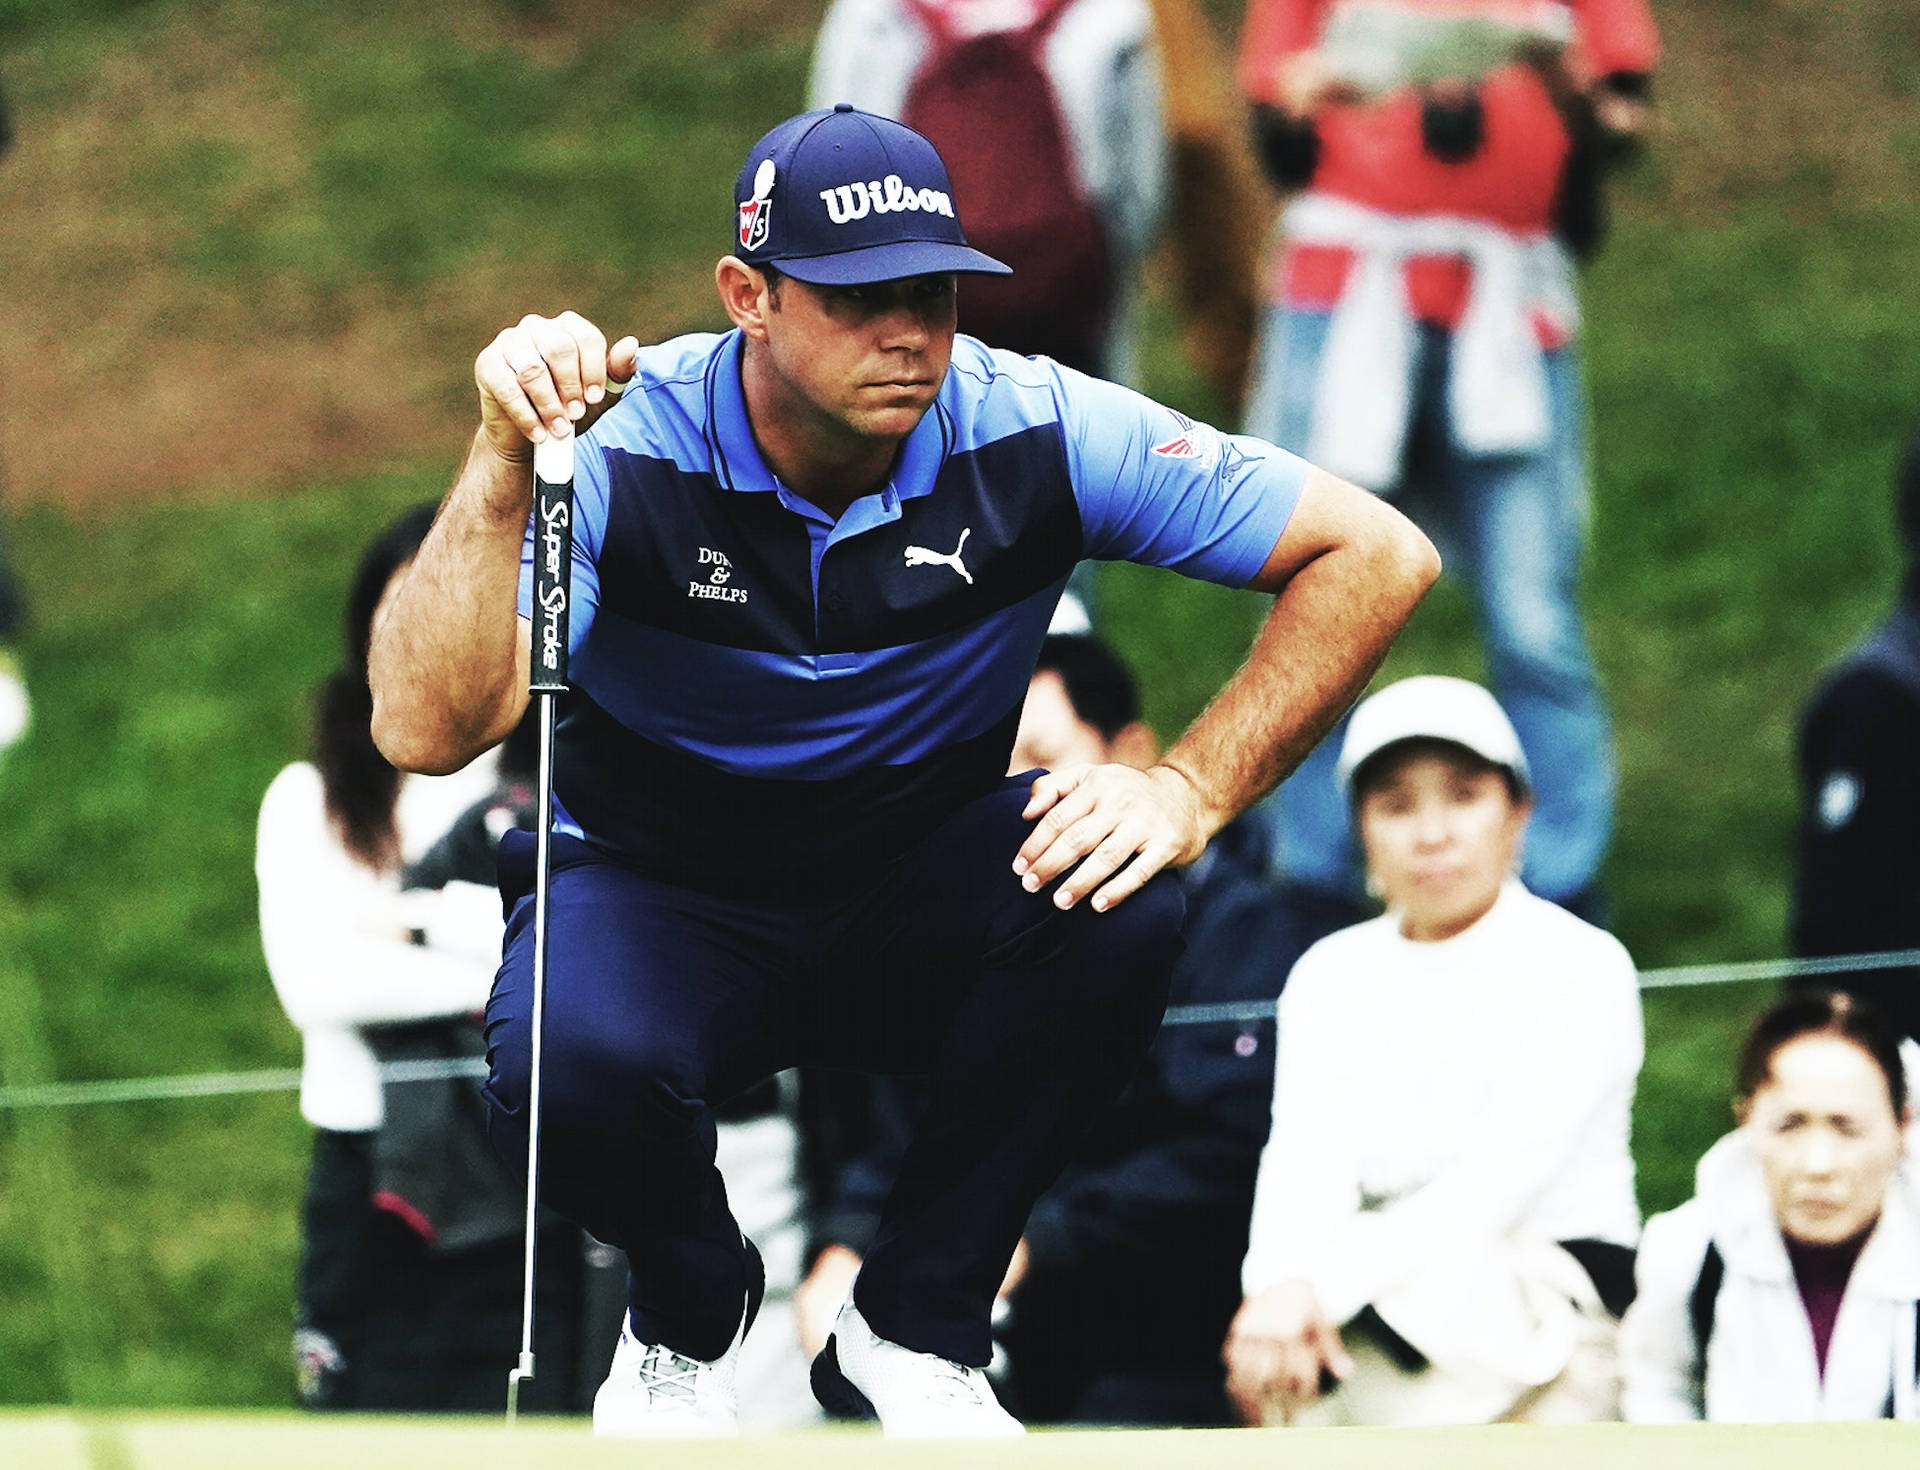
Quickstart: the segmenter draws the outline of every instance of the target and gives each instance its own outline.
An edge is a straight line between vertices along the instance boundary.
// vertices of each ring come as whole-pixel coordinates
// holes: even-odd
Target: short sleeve
[[[1262,569],[1289,521],[1310,469],[1306,462],[1260,439],[1226,434],[1124,388],[1054,365],[1057,397],[1073,489],[1081,512],[1086,557],[1165,567],[1191,577],[1234,587],[1245,587]]]
[[[574,531],[570,572],[569,653],[578,651],[592,623],[599,596],[597,564],[607,522],[610,493],[610,476],[606,452],[591,430],[577,442],[574,459]],[[531,618],[536,529],[531,513],[523,542],[516,608],[522,618]]]

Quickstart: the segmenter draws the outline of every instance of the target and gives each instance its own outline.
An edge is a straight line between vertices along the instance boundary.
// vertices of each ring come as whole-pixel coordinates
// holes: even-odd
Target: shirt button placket
[[[842,590],[822,584],[817,621],[821,648],[830,648],[844,642],[846,615],[850,600]],[[829,676],[848,674],[859,666],[858,655],[850,653],[824,653],[819,657],[818,669],[821,674]]]

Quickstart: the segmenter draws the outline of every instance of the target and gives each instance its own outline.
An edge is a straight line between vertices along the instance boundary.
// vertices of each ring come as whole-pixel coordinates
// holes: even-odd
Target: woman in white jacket
[[[1920,1346],[1920,1193],[1908,1123],[1908,1080],[1895,1034],[1867,1004],[1840,992],[1816,991],[1791,997],[1759,1020],[1740,1066],[1737,1110],[1742,1126],[1711,1149],[1698,1166],[1695,1198],[1648,1222],[1638,1263],[1639,1294],[1623,1325],[1624,1410],[1633,1422],[1774,1422],[1920,1418],[1916,1349]]]
[[[1329,937],[1299,960],[1280,999],[1273,1126],[1261,1162],[1243,1282],[1246,1297],[1225,1347],[1230,1389],[1248,1422],[1422,1424],[1613,1417],[1615,1315],[1630,1293],[1638,1217],[1627,1136],[1643,1041],[1634,964],[1616,940],[1530,893],[1513,877],[1530,808],[1527,766],[1511,724],[1485,689],[1456,679],[1416,678],[1387,687],[1355,711],[1338,763],[1387,914]]]
[[[303,1040],[301,1110],[316,1132],[305,1203],[294,1346],[299,1399],[313,1408],[490,1409],[501,1399],[518,1331],[520,1304],[519,1185],[484,1152],[484,1141],[429,1113],[414,1152],[443,1160],[432,1182],[451,1183],[452,1195],[405,1194],[381,1187],[380,1148],[390,1109],[375,1048],[382,1027],[475,1016],[484,1008],[497,966],[503,928],[498,893],[473,881],[403,891],[402,866],[420,858],[461,816],[496,791],[492,753],[457,774],[434,778],[399,774],[373,747],[365,659],[369,628],[392,576],[413,557],[433,518],[425,505],[387,526],[363,555],[347,602],[342,665],[318,691],[312,760],[290,764],[271,784],[261,804],[256,854],[262,945],[275,992]],[[571,1350],[580,1246],[572,1236],[573,1260],[543,1261],[544,1319],[557,1314]],[[471,1204],[474,1181],[510,1192],[511,1215],[500,1238],[474,1243]],[[555,1408],[559,1358],[542,1350],[541,1405]],[[416,1083],[404,1100],[413,1111],[425,1095]],[[465,1203],[468,1216],[459,1229],[449,1217]]]

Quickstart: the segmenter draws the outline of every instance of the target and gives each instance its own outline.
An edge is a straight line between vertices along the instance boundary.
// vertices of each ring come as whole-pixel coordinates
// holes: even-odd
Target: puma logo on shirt
[[[970,585],[975,581],[960,558],[971,527],[963,529],[955,549],[951,554],[939,553],[917,545],[910,545],[905,550],[905,564],[910,567],[934,564],[948,565]]]

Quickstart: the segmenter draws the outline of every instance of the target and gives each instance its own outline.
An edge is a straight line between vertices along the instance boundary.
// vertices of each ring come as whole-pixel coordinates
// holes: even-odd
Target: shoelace
[[[974,1380],[974,1375],[960,1368],[944,1363],[941,1368],[936,1369],[937,1400],[948,1404],[977,1406],[982,1403],[980,1387]]]
[[[659,1345],[647,1345],[638,1364],[638,1376],[650,1403],[657,1393],[662,1399],[679,1399],[691,1406],[697,1399],[696,1382],[699,1370],[706,1365]]]
[[[986,1384],[985,1375],[978,1370],[929,1354],[919,1355],[927,1360],[933,1380],[929,1397],[934,1401],[952,1405],[979,1406],[989,1401],[997,1403]]]

